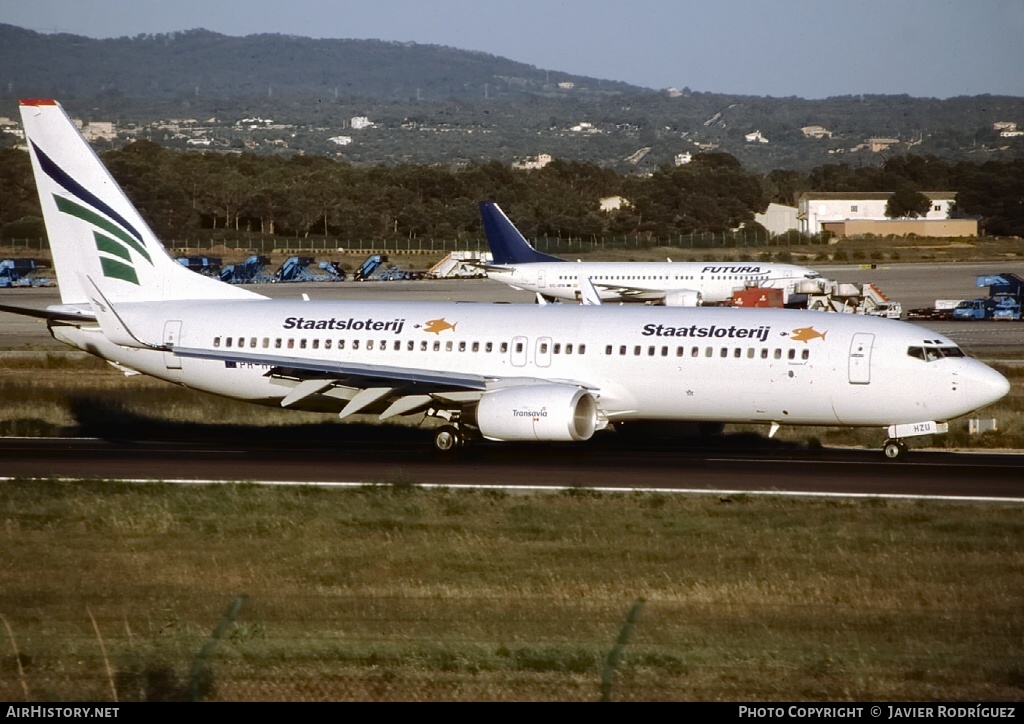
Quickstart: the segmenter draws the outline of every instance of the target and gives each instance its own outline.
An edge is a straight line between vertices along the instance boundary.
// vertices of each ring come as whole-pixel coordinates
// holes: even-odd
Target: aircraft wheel
[[[907,449],[906,445],[900,441],[890,440],[884,444],[883,451],[886,458],[892,460],[896,460],[902,457],[905,453]]]
[[[438,452],[445,453],[451,453],[463,445],[464,441],[464,437],[458,428],[453,425],[444,425],[435,432],[434,439],[435,448]]]

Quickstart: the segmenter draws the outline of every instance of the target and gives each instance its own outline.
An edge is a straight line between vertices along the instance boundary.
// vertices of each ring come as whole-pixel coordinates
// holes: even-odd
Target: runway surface
[[[168,442],[85,439],[2,439],[0,445],[4,477],[198,481],[243,481],[465,486],[497,486],[527,490],[539,488],[642,489],[770,492],[870,496],[947,496],[959,499],[997,499],[1024,503],[1024,455],[912,451],[903,462],[889,462],[876,450],[840,449],[802,449],[743,438],[721,440],[711,449],[689,443],[629,444],[616,442],[612,433],[583,444],[508,444],[476,443],[454,458],[440,458],[430,450],[430,434],[422,430],[379,431],[375,434],[364,431],[332,443],[323,439],[300,441],[289,439],[232,440],[230,434],[210,442],[180,440]]]

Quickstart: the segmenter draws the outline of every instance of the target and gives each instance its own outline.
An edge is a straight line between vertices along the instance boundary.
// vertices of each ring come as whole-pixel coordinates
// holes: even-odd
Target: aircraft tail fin
[[[566,260],[539,252],[531,246],[498,206],[492,202],[480,202],[480,209],[488,244],[492,253],[494,265],[540,262],[560,262]]]
[[[90,303],[90,294],[83,284],[82,278],[92,279],[107,299],[116,302],[260,298],[258,294],[194,273],[172,259],[57,101],[32,99],[20,101],[20,110],[62,302],[66,305],[82,305]]]

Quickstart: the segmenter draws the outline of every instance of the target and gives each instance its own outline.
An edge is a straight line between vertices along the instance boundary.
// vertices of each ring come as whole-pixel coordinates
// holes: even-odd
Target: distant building
[[[917,219],[891,220],[885,214],[886,207],[893,192],[808,192],[800,195],[797,215],[800,232],[813,235],[827,229],[840,236],[856,235],[869,233],[883,236],[914,234],[921,236],[956,237],[977,236],[977,222],[973,220],[952,220],[949,216],[956,199],[956,192],[926,191],[923,194],[931,200],[931,207],[925,216]]]
[[[765,144],[769,143],[768,139],[763,136],[759,130],[756,130],[750,133],[745,134],[745,139],[747,143],[760,143]]]
[[[877,153],[886,150],[892,146],[897,144],[901,141],[897,138],[869,138],[866,142],[867,148],[873,153]]]
[[[350,145],[353,141],[352,136],[334,136],[327,140],[340,146],[345,146]]]
[[[801,128],[801,131],[805,137],[818,139],[825,138],[831,138],[833,132],[819,125],[810,125]]]
[[[370,121],[368,117],[362,116],[358,117],[351,117],[350,126],[353,130],[361,130],[372,127],[374,124]]]
[[[766,229],[770,234],[777,235],[799,229],[798,208],[775,203],[770,203],[766,212],[755,214],[755,221]]]
[[[626,199],[620,196],[613,196],[600,199],[600,210],[604,212],[609,212],[618,210],[622,208],[631,206],[631,203]]]
[[[575,85],[573,82],[564,81],[557,84],[560,89],[569,90],[573,89]]]
[[[540,170],[553,161],[551,154],[540,154],[534,159],[529,159],[512,165],[515,168],[529,170]]]
[[[684,152],[675,155],[674,160],[674,165],[678,167],[684,165],[691,163],[693,159],[692,152]]]

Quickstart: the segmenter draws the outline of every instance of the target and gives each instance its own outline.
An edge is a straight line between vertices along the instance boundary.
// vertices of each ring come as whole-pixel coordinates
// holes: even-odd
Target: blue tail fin
[[[492,202],[480,202],[480,209],[488,244],[492,253],[494,264],[511,264],[541,262],[560,262],[566,260],[539,252],[531,246],[496,204]]]

